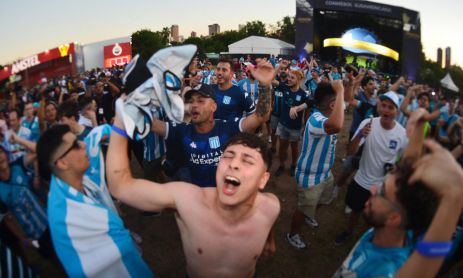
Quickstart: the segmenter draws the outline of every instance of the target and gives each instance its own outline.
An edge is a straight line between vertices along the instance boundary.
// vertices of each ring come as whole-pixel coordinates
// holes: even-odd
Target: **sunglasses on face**
[[[80,145],[78,139],[76,138],[69,149],[64,152],[61,156],[56,159],[54,163],[56,164],[56,162],[60,159],[64,158],[68,153],[75,149],[76,150],[80,149]]]

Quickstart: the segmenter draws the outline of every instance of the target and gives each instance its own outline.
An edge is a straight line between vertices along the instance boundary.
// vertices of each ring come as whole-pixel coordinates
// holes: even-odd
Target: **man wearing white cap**
[[[395,120],[399,112],[399,99],[396,93],[390,91],[380,96],[379,111],[380,117],[366,119],[362,121],[353,136],[348,149],[348,156],[356,153],[360,145],[365,144],[360,161],[359,169],[348,188],[346,196],[346,203],[353,211],[350,217],[347,230],[338,235],[335,241],[337,245],[343,243],[352,233],[354,228],[357,224],[365,203],[371,195],[370,190],[371,186],[382,184],[387,173],[398,159],[407,145],[406,130]]]

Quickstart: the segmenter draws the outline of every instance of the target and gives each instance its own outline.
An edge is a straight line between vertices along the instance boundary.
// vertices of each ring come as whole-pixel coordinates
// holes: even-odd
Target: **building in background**
[[[39,82],[45,77],[54,77],[78,73],[78,68],[82,68],[82,47],[75,43],[67,43],[52,49],[20,59],[4,67],[0,72],[0,82],[8,78],[12,81],[16,82],[20,82],[27,85]]]
[[[190,35],[190,37],[194,38],[197,37],[197,33],[194,31],[192,31]]]
[[[240,31],[247,25],[243,24],[239,24],[238,27],[238,31]]]
[[[87,71],[98,67],[99,68],[109,67],[108,65],[114,64],[123,65],[126,63],[130,62],[132,53],[131,52],[131,40],[130,36],[129,36],[101,41],[83,45],[83,58],[84,64],[83,71]],[[79,73],[83,70],[78,70]]]
[[[50,78],[59,77],[65,75],[72,75],[97,68],[106,68],[115,65],[124,65],[130,62],[132,57],[131,40],[130,36],[118,38],[82,45],[77,43],[68,43],[22,59],[19,59],[11,64],[5,66],[0,72],[0,82],[8,78],[12,81],[19,82],[26,85],[33,85],[41,81],[43,77]]]
[[[178,42],[180,41],[179,34],[179,26],[177,25],[172,25],[171,28],[171,41]]]
[[[451,64],[451,49],[450,47],[446,47],[445,50],[445,67],[446,69],[450,68]]]
[[[209,33],[208,35],[211,36],[215,35],[219,33],[220,33],[220,25],[216,24],[211,24],[213,25],[208,25]]]
[[[442,48],[438,48],[437,51],[437,62],[439,66],[440,67],[442,68],[443,57],[443,53]]]

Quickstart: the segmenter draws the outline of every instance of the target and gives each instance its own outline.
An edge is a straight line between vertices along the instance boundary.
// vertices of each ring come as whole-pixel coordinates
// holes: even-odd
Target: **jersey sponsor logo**
[[[16,179],[16,183],[21,184],[23,183],[23,178],[21,176],[17,176]]]
[[[220,141],[218,136],[214,136],[214,137],[209,138],[209,144],[211,149],[216,149],[220,147]]]
[[[223,104],[227,104],[227,105],[231,103],[231,97],[227,96],[224,96],[223,100]]]
[[[275,91],[275,96],[278,97],[282,97],[283,95],[284,94],[280,91]]]
[[[299,95],[296,96],[296,101],[300,101],[301,100],[301,96]]]
[[[390,149],[394,149],[395,150],[397,148],[398,142],[394,140],[390,140],[389,143],[389,147]]]
[[[195,153],[190,154],[190,161],[195,164],[198,165],[210,165],[217,166],[217,165],[220,160],[221,156],[223,152],[220,150],[218,150],[213,152],[202,154],[193,154]]]
[[[196,142],[191,142],[190,145],[191,148],[196,149],[197,147],[198,146],[194,143]]]

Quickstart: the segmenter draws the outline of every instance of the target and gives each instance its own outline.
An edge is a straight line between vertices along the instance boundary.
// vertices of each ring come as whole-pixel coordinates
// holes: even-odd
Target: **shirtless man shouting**
[[[224,148],[224,152],[216,171],[216,187],[203,188],[182,182],[174,182],[162,185],[145,180],[132,178],[127,155],[127,138],[124,133],[124,125],[116,113],[107,159],[107,174],[109,187],[113,196],[125,203],[143,211],[158,211],[169,208],[176,210],[175,218],[180,232],[187,263],[187,272],[190,277],[250,277],[254,275],[256,262],[260,255],[267,251],[274,251],[272,227],[280,211],[280,206],[277,197],[270,193],[261,193],[270,177],[269,171],[271,159],[267,144],[254,135],[241,133],[232,138]],[[262,112],[269,113],[269,104],[267,110]]]

